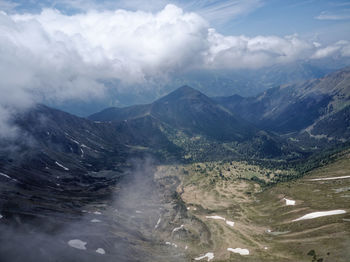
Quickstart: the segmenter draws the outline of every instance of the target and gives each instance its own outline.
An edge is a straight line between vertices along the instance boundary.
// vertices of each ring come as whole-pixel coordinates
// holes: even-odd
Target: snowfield
[[[220,216],[214,215],[216,216],[206,216],[207,219],[224,220],[225,222],[226,219]]]
[[[232,227],[234,226],[234,222],[233,221],[225,220],[227,219],[220,216],[214,215],[216,216],[206,216],[207,219],[209,219],[222,220],[226,222],[226,224]]]
[[[226,224],[232,227],[234,226],[234,222],[232,221],[230,221],[226,220]]]
[[[68,245],[69,245],[74,248],[83,250],[87,250],[86,249],[85,245],[88,243],[78,239],[72,239],[74,240],[70,240],[68,241]]]
[[[331,211],[327,211],[313,212],[305,215],[297,219],[291,221],[293,222],[297,221],[304,220],[312,219],[325,216],[328,216],[342,214],[346,213],[346,211],[344,210],[335,210]]]
[[[205,255],[195,258],[194,259],[198,261],[199,260],[201,260],[207,258],[207,261],[209,261],[213,259],[214,257],[214,253],[210,252],[206,253]]]
[[[319,181],[330,180],[345,179],[350,178],[350,176],[340,176],[338,177],[321,178],[311,179],[308,181]]]
[[[99,248],[96,250],[96,254],[97,253],[104,255],[106,253],[104,249],[103,248]]]
[[[161,217],[160,216],[154,228],[157,229],[158,228],[161,221]]]
[[[297,201],[293,200],[292,200],[284,198],[285,202],[286,200],[286,204],[287,206],[291,205],[295,205],[295,202]]]
[[[65,171],[69,171],[69,169],[61,164],[59,162],[55,161],[55,164],[60,167],[64,169]]]
[[[249,255],[249,251],[248,249],[236,248],[235,249],[231,248],[227,248],[227,251],[240,254],[241,255]]]
[[[172,232],[175,232],[180,230],[184,228],[184,225],[182,225],[179,227],[174,228]]]

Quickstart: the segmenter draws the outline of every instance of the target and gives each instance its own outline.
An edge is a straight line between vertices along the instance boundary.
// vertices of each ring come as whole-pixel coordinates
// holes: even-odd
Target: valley
[[[0,254],[4,261],[18,262],[23,261],[160,261],[274,261],[278,262],[311,261],[347,261],[350,256],[349,204],[350,172],[349,132],[350,70],[346,68],[320,79],[271,89],[255,97],[210,97],[188,86],[183,86],[152,103],[121,108],[113,107],[83,118],[39,104],[29,110],[13,114],[13,121],[22,139],[0,139]]]

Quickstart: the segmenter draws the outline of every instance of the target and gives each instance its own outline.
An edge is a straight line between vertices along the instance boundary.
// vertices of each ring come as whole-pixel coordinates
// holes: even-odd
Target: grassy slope
[[[306,254],[314,249],[317,259],[322,258],[326,261],[346,261],[350,256],[349,244],[350,240],[349,214],[331,216],[296,222],[290,221],[311,212],[344,209],[350,211],[349,199],[350,179],[323,181],[308,181],[312,178],[349,175],[350,166],[349,153],[345,153],[333,163],[308,173],[301,179],[279,184],[262,191],[260,185],[250,180],[242,179],[254,176],[265,180],[269,180],[267,173],[272,177],[276,174],[287,171],[265,169],[242,162],[234,162],[226,163],[218,162],[202,163],[183,166],[160,166],[156,177],[178,176],[181,182],[177,190],[181,201],[187,210],[188,217],[193,218],[179,223],[184,224],[185,233],[199,236],[189,240],[186,235],[173,238],[177,244],[188,245],[187,255],[190,259],[209,252],[214,252],[216,261],[312,261],[314,257]],[[243,256],[227,252],[228,247],[233,248],[247,248],[250,252],[250,256]],[[235,222],[234,228],[229,226],[223,221],[208,219],[207,215],[218,215]],[[283,197],[296,200],[296,206],[286,206]],[[208,231],[203,235],[196,225],[199,223]]]

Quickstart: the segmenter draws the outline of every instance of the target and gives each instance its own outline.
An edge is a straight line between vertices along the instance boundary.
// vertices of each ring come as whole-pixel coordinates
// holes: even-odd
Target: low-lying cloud
[[[72,15],[66,15],[55,9],[44,9],[40,14],[8,14],[0,11],[0,93],[0,120],[3,127],[9,117],[9,108],[27,108],[34,102],[49,101],[59,102],[74,99],[87,100],[105,96],[107,82],[119,83],[116,88],[124,88],[130,86],[143,86],[147,83],[166,81],[174,74],[178,75],[191,69],[221,69],[258,68],[279,63],[285,63],[307,58],[316,59],[335,54],[349,56],[349,43],[341,42],[328,46],[317,46],[295,35],[283,37],[273,36],[258,36],[254,37],[238,36],[229,36],[221,34],[211,27],[205,19],[196,13],[186,12],[174,5],[167,5],[164,9],[156,13],[124,10],[106,11],[93,10]],[[2,134],[7,132],[4,127]]]

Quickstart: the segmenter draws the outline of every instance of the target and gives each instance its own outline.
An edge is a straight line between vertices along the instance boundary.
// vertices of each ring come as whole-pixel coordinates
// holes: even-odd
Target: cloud
[[[208,38],[210,43],[210,48],[208,54],[208,66],[216,68],[258,68],[278,63],[285,63],[294,61],[302,57],[314,47],[306,42],[300,39],[295,35],[291,36],[287,36],[283,38],[275,36],[259,36],[250,38],[245,36],[225,36],[218,33],[213,29],[210,29]]]
[[[0,0],[0,10],[7,11],[11,11],[15,9],[18,5],[19,4],[8,1],[4,0]]]
[[[349,20],[350,18],[350,14],[349,10],[345,10],[339,13],[333,13],[325,11],[324,11],[319,15],[315,17],[315,19],[322,20]]]
[[[221,24],[226,22],[237,18],[240,16],[248,14],[261,7],[264,3],[260,0],[220,0],[222,1],[214,0],[208,1],[190,1],[185,7],[190,10],[192,10],[204,17],[209,21],[216,24]]]
[[[346,57],[349,53],[349,46],[339,43],[326,47],[300,39],[297,35],[283,37],[273,36],[262,36],[250,37],[219,34],[199,13],[187,12],[174,5],[167,5],[158,12],[128,11],[124,9],[110,10],[89,10],[85,12],[68,15],[52,8],[44,9],[40,13],[8,14],[0,11],[0,93],[0,122],[5,134],[9,130],[8,121],[13,112],[25,109],[38,102],[63,102],[69,100],[91,100],[103,97],[110,86],[105,83],[115,83],[112,87],[121,90],[128,90],[131,86],[135,88],[154,87],[154,83],[160,86],[171,77],[193,69],[219,69],[258,68],[274,64],[292,62],[300,59],[325,57],[335,52]],[[242,1],[233,1],[233,7],[241,5]],[[236,12],[250,11],[251,7],[246,7]],[[222,3],[230,5],[227,1]]]
[[[342,40],[335,43],[319,49],[315,51],[315,53],[310,57],[314,59],[318,59],[325,58],[331,56],[337,56],[346,57],[350,56],[350,42]]]

